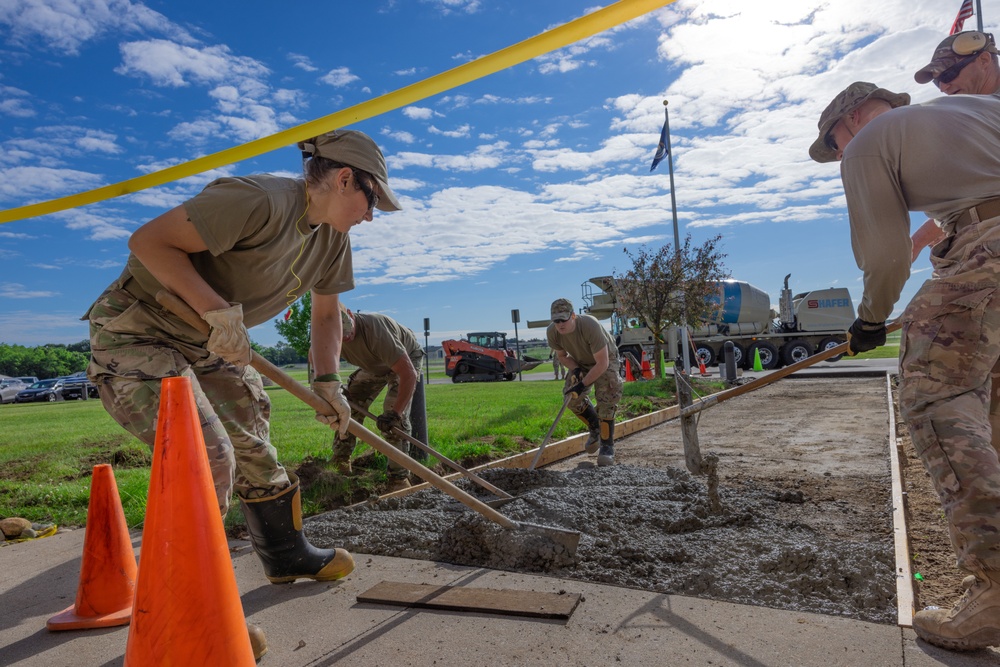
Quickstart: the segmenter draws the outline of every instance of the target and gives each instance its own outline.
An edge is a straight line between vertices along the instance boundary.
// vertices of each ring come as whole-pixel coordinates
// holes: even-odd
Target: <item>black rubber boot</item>
[[[354,568],[354,558],[344,549],[322,549],[315,547],[308,542],[302,529],[301,497],[298,479],[293,473],[287,473],[292,485],[273,496],[256,499],[239,498],[254,549],[263,563],[265,574],[271,583],[289,583],[299,578],[327,581],[339,579],[349,574]]]
[[[610,420],[600,420],[601,437],[598,457],[597,462],[597,466],[609,466],[614,464],[614,429],[615,423],[613,419]]]
[[[587,425],[589,430],[588,438],[584,445],[585,451],[590,454],[597,452],[600,445],[601,434],[600,431],[600,419],[593,405],[588,403],[587,407],[583,413],[576,416]]]

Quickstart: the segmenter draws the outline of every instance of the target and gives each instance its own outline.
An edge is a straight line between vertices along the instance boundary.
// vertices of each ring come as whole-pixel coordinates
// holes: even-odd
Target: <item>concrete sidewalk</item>
[[[348,578],[331,584],[301,581],[290,585],[270,585],[264,577],[259,562],[246,542],[230,543],[245,615],[266,630],[270,651],[258,664],[286,667],[344,665],[390,667],[471,665],[510,666],[697,665],[755,667],[904,667],[1000,665],[1000,652],[993,650],[962,653],[942,651],[917,640],[910,629],[813,614],[784,611],[556,579],[413,560],[356,554],[357,569]],[[77,588],[84,533],[83,529],[0,548],[0,666],[121,666],[128,634],[127,628],[51,633],[45,629],[46,619],[73,604]],[[567,622],[487,614],[434,611],[358,603],[355,597],[382,581],[391,581],[510,590],[579,593],[584,598]]]

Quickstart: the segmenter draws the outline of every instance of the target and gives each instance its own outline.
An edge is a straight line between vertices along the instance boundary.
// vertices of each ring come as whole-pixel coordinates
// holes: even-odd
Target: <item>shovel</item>
[[[496,487],[457,463],[449,459],[426,444],[415,438],[401,429],[393,427],[393,433],[412,444],[422,451],[437,458],[445,464],[492,493],[498,496],[501,500],[497,501],[490,501],[486,503],[492,507],[496,507],[515,499],[515,497]],[[349,401],[350,408],[355,411],[370,419],[375,420],[375,416],[367,410],[353,402]]]
[[[542,453],[561,418],[568,404],[575,396],[575,394],[566,394],[562,405],[552,425],[543,439],[528,469],[532,471],[534,470],[541,457]]]
[[[565,548],[571,556],[575,556],[581,533],[574,531],[515,521],[467,493],[403,453],[351,418],[348,431],[378,451],[422,479],[491,521],[508,530],[526,532],[546,539]],[[251,349],[251,366],[321,414],[332,415],[332,407],[323,399]],[[203,333],[209,333],[210,327],[190,306],[177,296],[161,289],[156,295],[156,299],[163,307]]]

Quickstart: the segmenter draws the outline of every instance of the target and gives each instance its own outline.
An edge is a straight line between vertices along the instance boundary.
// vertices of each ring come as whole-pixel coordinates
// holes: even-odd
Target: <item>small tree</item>
[[[310,348],[311,302],[311,292],[306,292],[303,296],[291,305],[283,320],[275,320],[275,327],[279,334],[287,341],[288,345],[302,356],[307,356]]]
[[[644,247],[634,253],[624,250],[633,266],[623,274],[614,274],[614,291],[618,314],[623,317],[641,317],[654,336],[654,360],[657,376],[662,378],[663,370],[660,364],[660,353],[664,340],[663,333],[670,325],[700,321],[706,316],[709,306],[707,299],[718,290],[717,282],[730,276],[721,261],[726,255],[718,249],[721,234],[709,239],[700,246],[694,248],[689,234],[678,254],[669,243],[655,250]]]

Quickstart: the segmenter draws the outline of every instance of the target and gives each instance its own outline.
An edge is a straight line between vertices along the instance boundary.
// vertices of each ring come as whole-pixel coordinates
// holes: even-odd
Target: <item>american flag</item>
[[[962,31],[965,20],[974,15],[972,0],[963,0],[962,4],[949,34],[952,35]]]

